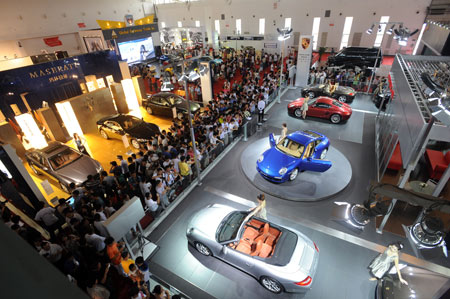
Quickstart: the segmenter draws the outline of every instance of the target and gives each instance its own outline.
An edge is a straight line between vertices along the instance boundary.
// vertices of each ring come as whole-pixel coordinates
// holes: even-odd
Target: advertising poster
[[[307,85],[308,81],[309,72],[311,63],[313,38],[311,35],[301,35],[298,49],[297,66],[297,70],[295,86],[305,87]]]
[[[150,37],[145,39],[141,39],[118,43],[118,45],[121,57],[122,60],[127,61],[128,64],[136,62],[144,61],[155,57],[155,53],[152,38]]]

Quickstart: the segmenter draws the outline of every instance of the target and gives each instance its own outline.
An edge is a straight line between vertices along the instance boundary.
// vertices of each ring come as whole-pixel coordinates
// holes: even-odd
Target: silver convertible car
[[[319,250],[316,244],[300,232],[280,226],[259,218],[253,217],[245,221],[249,211],[240,211],[224,205],[212,204],[197,212],[190,221],[187,230],[187,237],[189,244],[193,245],[201,254],[208,256],[214,256],[253,276],[268,290],[274,293],[287,292],[305,292],[311,287],[318,263]]]

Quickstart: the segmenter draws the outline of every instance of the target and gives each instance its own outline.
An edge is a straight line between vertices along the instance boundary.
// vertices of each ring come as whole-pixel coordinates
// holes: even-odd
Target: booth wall
[[[221,35],[234,35],[236,19],[242,19],[242,34],[250,34],[255,35],[259,33],[259,18],[265,18],[265,35],[277,34],[276,29],[284,27],[284,21],[286,17],[292,18],[292,27],[296,33],[311,35],[312,29],[313,17],[321,17],[319,37],[320,43],[322,33],[327,31],[327,40],[324,46],[339,49],[345,17],[350,16],[354,17],[348,45],[351,45],[354,33],[363,33],[360,46],[373,46],[377,34],[368,35],[364,33],[372,23],[380,20],[381,16],[390,16],[390,21],[402,21],[406,27],[413,29],[420,28],[424,21],[426,9],[430,1],[416,0],[398,0],[394,1],[388,0],[372,1],[366,0],[356,1],[352,0],[330,1],[322,1],[319,6],[316,0],[286,0],[281,2],[264,0],[233,0],[229,6],[225,1],[218,0],[192,2],[189,9],[183,4],[172,4],[158,5],[158,17],[160,24],[164,21],[167,27],[177,27],[177,21],[181,21],[184,26],[195,26],[195,20],[200,20],[202,26],[205,26],[210,38],[214,29],[214,23],[216,19],[220,20],[221,29]],[[387,43],[389,38],[385,38],[383,52],[394,55],[398,47],[396,42]],[[411,52],[415,43],[411,38],[407,47],[402,47],[402,52]],[[331,17],[325,18],[325,10],[331,10]],[[225,20],[221,20],[221,14],[225,14]],[[207,42],[211,44],[211,39]]]
[[[42,107],[42,102],[45,101],[52,107],[54,103],[83,94],[79,84],[84,81],[84,77],[90,75],[94,75],[98,78],[113,75],[114,81],[119,82],[123,79],[119,68],[117,55],[112,51],[101,51],[72,57],[61,60],[24,67],[6,71],[0,73],[0,109],[7,118],[11,118],[15,115],[9,105],[16,104],[22,113],[27,112],[27,108],[19,95],[26,93],[25,97],[31,109],[38,109]]]

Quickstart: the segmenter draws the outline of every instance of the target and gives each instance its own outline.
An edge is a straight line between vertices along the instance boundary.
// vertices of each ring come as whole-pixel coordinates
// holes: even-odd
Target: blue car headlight
[[[282,175],[286,174],[287,170],[288,169],[284,167],[279,170],[279,174]]]
[[[264,155],[262,155],[258,158],[258,162],[261,163],[264,159]]]

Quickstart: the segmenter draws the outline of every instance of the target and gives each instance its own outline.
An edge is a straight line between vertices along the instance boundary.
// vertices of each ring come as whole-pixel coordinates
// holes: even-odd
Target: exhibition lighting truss
[[[392,25],[390,29],[385,33],[389,34],[392,34],[393,31],[394,33],[396,29],[394,29],[397,24],[399,28],[403,28],[403,22],[373,22],[371,26],[366,32],[369,35],[373,33],[373,29],[377,24],[378,26],[378,31],[382,30],[382,25],[389,26],[387,25]],[[374,78],[375,72],[378,62],[380,58],[380,54],[384,38],[384,32],[381,40],[380,45],[378,48],[377,57],[374,64],[373,69],[373,75],[371,76],[367,90],[367,93],[371,92],[370,91],[370,87],[372,84]],[[404,45],[399,42],[400,46]]]
[[[277,102],[281,104],[281,95],[282,79],[283,75],[284,59],[284,55],[285,41],[291,37],[291,34],[293,30],[292,28],[285,28],[281,29],[277,28],[277,32],[279,33],[278,40],[283,42],[283,44],[281,48],[281,66],[280,71],[279,88]]]
[[[188,118],[190,130],[193,151],[194,153],[194,161],[197,173],[197,182],[199,186],[201,184],[200,169],[199,159],[198,158],[197,149],[192,119],[191,111],[190,107],[191,107],[188,90],[188,81],[194,81],[199,79],[201,75],[207,75],[208,69],[203,66],[199,64],[197,69],[193,63],[187,69],[185,65],[187,61],[185,59],[182,63],[182,74],[178,76],[178,81],[184,83],[185,93],[185,98],[187,102],[188,110]]]

